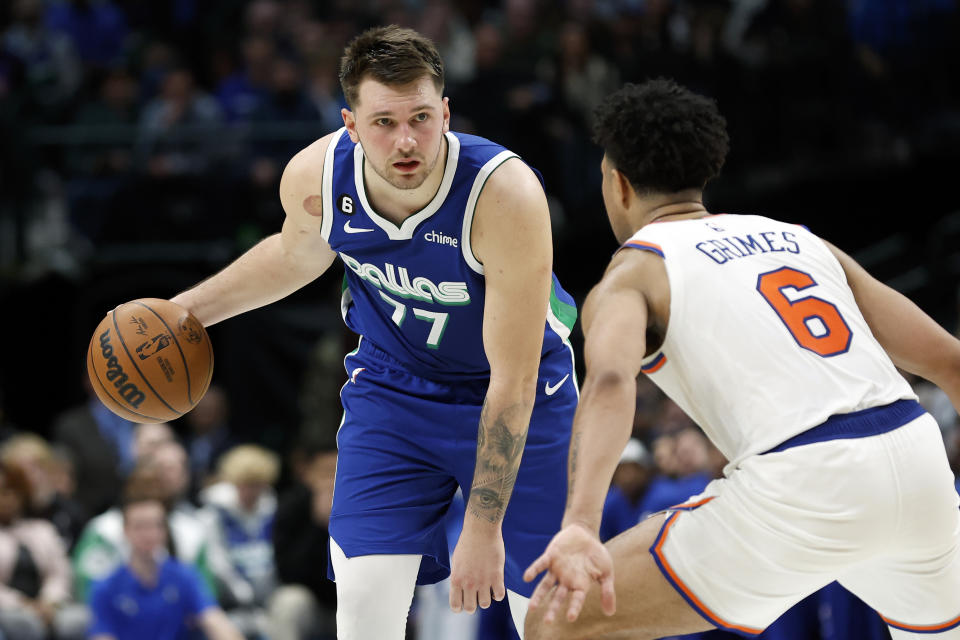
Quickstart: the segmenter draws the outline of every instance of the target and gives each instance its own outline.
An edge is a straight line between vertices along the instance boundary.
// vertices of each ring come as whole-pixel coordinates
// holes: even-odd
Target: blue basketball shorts
[[[468,500],[475,464],[478,425],[488,379],[442,382],[413,375],[382,349],[365,340],[344,361],[349,378],[340,393],[345,415],[337,436],[338,461],[329,533],[348,557],[376,554],[422,554],[418,584],[431,584],[449,576],[449,555],[443,518],[459,485]],[[505,587],[527,597],[535,585],[523,582],[522,573],[544,550],[560,527],[566,497],[568,448],[573,417],[578,399],[572,352],[568,347],[545,355],[540,367],[535,404],[519,472],[502,526],[506,557]]]

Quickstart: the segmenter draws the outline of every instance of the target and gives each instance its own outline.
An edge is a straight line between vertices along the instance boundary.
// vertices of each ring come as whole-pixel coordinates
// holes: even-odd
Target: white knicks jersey
[[[733,466],[749,455],[764,452],[833,416],[916,397],[871,332],[857,305],[840,263],[820,239],[802,227],[758,216],[716,215],[699,219],[654,223],[642,228],[623,247],[651,251],[664,258],[670,289],[670,316],[662,349],[644,359],[642,370],[702,428]]]

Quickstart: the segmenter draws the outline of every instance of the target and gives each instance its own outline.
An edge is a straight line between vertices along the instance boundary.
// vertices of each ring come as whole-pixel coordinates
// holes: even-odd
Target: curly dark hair
[[[368,29],[356,37],[348,44],[340,61],[339,78],[346,102],[352,110],[358,102],[359,84],[368,77],[389,86],[405,85],[426,76],[431,78],[438,91],[442,92],[444,85],[444,68],[442,60],[433,42],[428,38],[411,29],[391,25]]]
[[[604,148],[608,159],[627,178],[638,193],[671,193],[690,188],[702,189],[707,182],[718,175],[724,163],[729,146],[726,122],[713,100],[694,93],[669,79],[660,78],[639,84],[628,84],[605,98],[595,110],[594,141]]]

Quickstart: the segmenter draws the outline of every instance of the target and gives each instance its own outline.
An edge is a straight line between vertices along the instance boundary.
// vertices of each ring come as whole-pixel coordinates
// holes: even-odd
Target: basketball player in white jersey
[[[605,100],[597,112],[596,137],[605,150],[602,191],[611,226],[622,245],[582,310],[587,373],[571,439],[568,498],[562,529],[524,575],[527,581],[546,571],[531,599],[525,640],[583,638],[651,638],[723,628],[755,636],[798,601],[836,579],[880,613],[895,637],[960,638],[960,504],[936,422],[921,408],[896,366],[935,382],[960,409],[960,343],[903,296],[874,279],[845,254],[801,227],[757,216],[711,215],[702,204],[702,188],[720,171],[728,146],[725,124],[714,103],[665,79],[625,87]],[[699,424],[730,462],[722,478],[711,483],[704,493],[648,519],[603,546],[597,536],[604,496],[632,425],[636,376],[644,371]]]

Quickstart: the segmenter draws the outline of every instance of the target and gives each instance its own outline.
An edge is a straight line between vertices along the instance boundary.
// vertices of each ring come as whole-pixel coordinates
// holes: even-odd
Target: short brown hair
[[[120,506],[124,514],[129,506],[143,502],[158,502],[162,504],[165,510],[169,511],[171,505],[167,503],[166,498],[160,488],[162,481],[154,464],[147,462],[138,464],[130,473],[124,485],[120,498]]]
[[[24,471],[21,467],[7,463],[0,463],[0,482],[15,493],[19,498],[21,502],[21,511],[26,510],[29,506],[31,494],[31,487],[29,479]]]
[[[406,85],[425,76],[431,77],[437,90],[442,92],[444,85],[444,72],[442,60],[433,42],[428,38],[411,29],[391,25],[369,29],[356,37],[346,47],[340,62],[339,77],[344,96],[349,107],[353,109],[358,103],[359,84],[368,77],[388,86]]]

